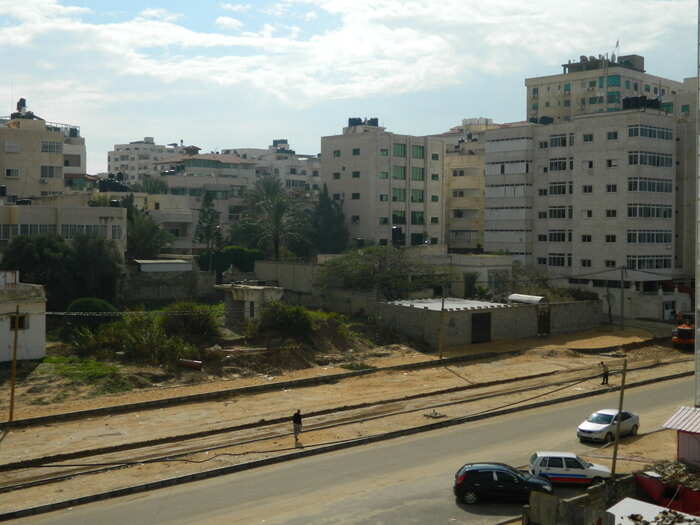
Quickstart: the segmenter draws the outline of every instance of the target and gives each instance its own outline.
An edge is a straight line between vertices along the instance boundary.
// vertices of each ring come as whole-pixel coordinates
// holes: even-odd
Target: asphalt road
[[[235,523],[276,525],[341,524],[492,524],[519,513],[518,505],[502,504],[457,505],[451,493],[454,472],[461,464],[472,461],[497,461],[524,466],[534,450],[567,450],[581,453],[594,447],[579,444],[575,436],[575,426],[595,409],[617,407],[618,393],[607,395],[526,411],[451,428],[286,463],[158,491],[101,502],[16,521],[25,524],[80,525],[230,524]],[[678,406],[692,404],[692,377],[629,390],[625,394],[625,408],[641,414],[641,433],[657,429]]]

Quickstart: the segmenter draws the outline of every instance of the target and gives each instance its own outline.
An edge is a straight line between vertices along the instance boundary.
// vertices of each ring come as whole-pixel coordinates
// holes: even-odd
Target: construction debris
[[[684,524],[700,524],[700,518],[690,518],[679,513],[673,510],[663,510],[651,521],[645,520],[641,514],[632,514],[626,517],[633,523],[641,525],[651,525],[655,524],[662,525],[672,525],[677,523]]]
[[[652,465],[645,467],[645,470],[650,470],[658,473],[662,482],[668,485],[675,486],[679,485],[694,490],[700,490],[700,474],[689,471],[686,465],[676,461],[658,461]]]

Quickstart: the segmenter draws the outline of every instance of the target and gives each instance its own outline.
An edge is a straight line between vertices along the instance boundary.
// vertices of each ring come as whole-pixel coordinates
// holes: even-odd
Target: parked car
[[[534,453],[530,458],[529,473],[548,479],[552,483],[567,483],[583,484],[596,483],[611,476],[611,472],[607,467],[588,462],[572,453],[543,451]]]
[[[595,441],[610,442],[614,440],[618,411],[617,409],[604,409],[593,413],[583,422],[578,426],[577,433],[579,440],[584,441],[588,440]],[[636,435],[639,428],[639,416],[623,410],[620,423],[620,436],[629,435]]]
[[[552,484],[547,480],[518,470],[508,465],[499,463],[469,463],[461,467],[455,474],[454,493],[458,501],[472,505],[478,501],[492,499],[501,500],[527,500],[531,491],[552,492]]]

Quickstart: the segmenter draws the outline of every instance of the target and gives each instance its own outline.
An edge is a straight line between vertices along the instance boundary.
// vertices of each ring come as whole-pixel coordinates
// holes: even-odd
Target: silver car
[[[583,422],[578,426],[577,435],[580,441],[590,441],[613,442],[615,435],[615,430],[618,418],[618,409],[604,409],[593,413]],[[622,411],[620,419],[620,436],[631,435],[636,435],[639,428],[639,416],[627,411]]]

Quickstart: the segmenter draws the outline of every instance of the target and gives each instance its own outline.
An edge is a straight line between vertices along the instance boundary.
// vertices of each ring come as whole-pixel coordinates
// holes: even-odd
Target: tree
[[[172,242],[173,238],[171,234],[160,227],[147,212],[139,209],[134,204],[133,193],[122,199],[122,207],[126,208],[127,212],[127,258],[141,258],[148,259],[157,257],[161,252],[165,248]]]
[[[253,189],[246,193],[244,207],[241,221],[232,229],[231,236],[233,241],[242,243],[248,246],[262,248],[276,260],[280,259],[281,250],[285,247],[289,248],[296,243],[301,243],[303,239],[303,233],[300,229],[300,224],[304,224],[301,203],[295,202],[286,192],[278,176],[263,176],[257,180]]]
[[[150,194],[168,194],[169,188],[166,182],[160,179],[151,177],[150,175],[144,175],[142,182],[129,185],[132,192],[142,192]]]
[[[323,189],[321,193],[313,215],[313,228],[315,232],[315,247],[319,253],[341,253],[346,249],[349,237],[349,232],[345,222],[345,218],[340,204],[330,198],[326,184],[324,184]]]
[[[71,245],[70,256],[68,263],[73,274],[75,282],[80,283],[79,287],[72,295],[82,297],[95,297],[112,302],[116,295],[117,284],[122,274],[121,256],[114,242],[94,235],[81,235],[74,237]]]
[[[431,265],[424,264],[406,250],[387,246],[376,246],[353,251],[334,258],[321,265],[317,283],[326,288],[341,288],[357,290],[376,290],[384,299],[391,300],[402,298],[412,291],[447,285],[451,277],[443,270]]]
[[[199,211],[199,218],[195,233],[195,241],[206,244],[206,251],[210,258],[213,256],[213,248],[220,247],[223,243],[223,239],[219,222],[220,213],[214,208],[214,193],[206,190],[202,201],[202,205]]]

